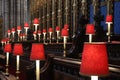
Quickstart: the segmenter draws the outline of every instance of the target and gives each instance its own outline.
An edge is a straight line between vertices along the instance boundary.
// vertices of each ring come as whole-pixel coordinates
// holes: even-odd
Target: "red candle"
[[[53,32],[53,29],[51,28],[49,28],[49,32]]]
[[[69,29],[69,25],[67,24],[65,24],[64,27],[65,29]]]
[[[60,31],[60,27],[58,26],[56,26],[56,31]]]
[[[15,32],[15,28],[12,28],[12,32]]]
[[[107,15],[106,18],[106,22],[112,22],[113,20],[113,16],[111,15]]]
[[[6,32],[11,33],[11,31],[9,30]]]
[[[43,29],[43,33],[46,33],[46,29]]]
[[[42,33],[39,29],[37,33],[40,34]]]
[[[93,24],[87,24],[86,29],[86,34],[94,34],[95,33],[94,26]]]
[[[29,26],[29,25],[26,21],[24,24],[24,28],[28,28]]]
[[[68,30],[63,28],[61,32],[61,36],[64,36],[62,37],[67,36],[68,36]]]
[[[17,30],[21,30],[21,26],[17,26]]]
[[[35,18],[33,22],[33,24],[39,24],[39,19],[37,18]]]

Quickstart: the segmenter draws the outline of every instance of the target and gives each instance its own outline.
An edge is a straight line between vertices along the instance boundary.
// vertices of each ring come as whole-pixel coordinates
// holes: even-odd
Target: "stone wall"
[[[3,37],[2,38],[6,38],[7,36],[7,30],[12,28],[13,27],[18,27],[16,26],[20,25],[22,26],[22,30],[24,26],[24,22],[28,22],[29,24],[29,8],[28,10],[29,3],[28,5],[29,0],[0,0],[0,20],[2,20],[2,23],[0,23],[0,35],[2,32]],[[0,36],[1,37],[1,34]]]

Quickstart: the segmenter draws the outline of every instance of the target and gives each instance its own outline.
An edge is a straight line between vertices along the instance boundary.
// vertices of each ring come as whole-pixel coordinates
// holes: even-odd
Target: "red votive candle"
[[[39,29],[37,33],[40,34],[42,33]]]
[[[24,24],[24,28],[28,28],[29,26],[29,25],[26,21]]]
[[[33,35],[36,35],[37,32],[35,31],[34,30]]]
[[[46,29],[43,29],[43,33],[46,33]]]
[[[86,29],[86,34],[94,34],[95,32],[94,25],[92,24],[87,24]]]
[[[64,36],[62,37],[67,36],[68,36],[68,30],[63,28],[61,32],[61,36]]]
[[[12,28],[12,32],[15,32],[15,28]]]
[[[106,22],[112,22],[113,20],[113,16],[111,15],[107,15],[106,18]]]
[[[58,26],[56,26],[56,31],[60,31],[60,27]]]
[[[21,26],[17,26],[17,30],[21,30]]]
[[[53,32],[53,29],[51,28],[49,28],[49,32]]]
[[[6,32],[11,33],[11,31],[9,30]]]
[[[35,18],[33,22],[33,24],[39,24],[39,19],[37,18]]]

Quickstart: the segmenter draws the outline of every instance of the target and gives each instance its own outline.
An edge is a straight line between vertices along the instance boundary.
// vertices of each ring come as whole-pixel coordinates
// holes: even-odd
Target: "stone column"
[[[28,0],[23,0],[24,4],[24,22],[28,22],[29,24],[29,6],[28,8],[29,4],[28,6]]]
[[[17,0],[13,0],[13,26],[11,27],[16,27],[17,25],[17,3],[16,5]]]
[[[46,28],[47,32],[49,32],[49,27],[51,27],[50,24],[50,9],[51,11],[50,6],[50,2],[51,1],[47,0],[47,17],[46,15],[47,21],[46,19],[47,23],[47,30]],[[49,33],[47,33],[48,35],[47,34],[47,39],[49,39]]]
[[[56,20],[55,22],[56,18],[56,9],[55,5],[56,7],[55,3],[56,5],[56,0],[52,0],[52,23],[53,33],[53,37],[51,38],[55,39],[55,32]]]
[[[17,26],[21,24],[21,15],[20,17],[21,13],[21,4],[20,6],[21,0],[17,0]]]
[[[7,35],[7,31],[9,26],[9,5],[8,0],[3,0],[2,3],[2,9],[3,21],[3,35],[6,39]]]
[[[43,17],[42,15],[43,23],[43,29],[46,29],[45,22],[45,5],[43,5]]]
[[[23,6],[27,5],[26,6],[28,5],[24,4],[24,1],[27,1],[25,0],[21,0],[20,5],[20,16],[21,20],[20,18],[20,24],[22,28],[22,33],[24,30],[24,13],[25,7]]]
[[[58,8],[57,15],[58,21],[58,25],[60,28],[61,31],[62,27],[62,0],[58,0]]]
[[[113,3],[114,5],[113,0],[104,0],[106,1],[107,9],[107,14],[110,15],[108,14],[113,14],[114,10],[113,12]]]
[[[51,28],[50,23],[50,2],[47,0],[47,32],[49,28],[50,26]]]
[[[68,22],[69,20],[68,16],[69,18],[69,0],[65,0],[65,24],[66,24],[70,23]]]
[[[10,30],[14,25],[14,0],[10,0]]]
[[[93,0],[92,5],[93,3],[93,15],[96,16],[98,14],[99,10],[99,3],[100,5],[99,0]],[[95,19],[94,21],[94,25],[96,26],[97,25],[97,21]],[[95,28],[96,28],[96,27],[95,26]]]
[[[42,17],[43,13],[42,10],[43,12],[42,7],[40,7],[39,12],[40,25],[39,24],[41,32],[43,29],[42,24],[43,26],[43,21]]]
[[[72,28],[74,29],[71,29],[72,33],[71,32],[72,36],[75,35],[75,32],[77,28],[77,16],[78,18],[77,11],[77,0],[73,0],[73,6],[72,4],[73,10],[73,24]]]

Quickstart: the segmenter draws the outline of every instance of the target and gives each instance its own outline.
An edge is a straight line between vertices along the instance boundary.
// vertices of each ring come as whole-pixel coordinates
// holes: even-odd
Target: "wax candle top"
[[[15,32],[15,28],[12,28],[12,32]]]
[[[62,37],[67,36],[68,36],[68,30],[63,28],[61,32],[61,36],[64,36]]]
[[[33,22],[33,24],[39,24],[39,19],[37,18],[35,18]]]
[[[28,28],[29,26],[29,25],[26,21],[24,24],[24,28]]]
[[[56,31],[60,31],[60,27],[58,26],[56,26]]]
[[[94,26],[93,24],[87,24],[86,29],[86,34],[94,34],[95,33]]]
[[[43,33],[46,33],[46,29],[43,29]]]
[[[42,33],[39,29],[37,33],[40,34]]]
[[[9,30],[6,32],[11,33],[11,31]]]
[[[21,30],[21,26],[17,26],[17,30]]]
[[[53,29],[51,28],[49,28],[49,32],[53,32]]]
[[[107,15],[106,18],[106,22],[112,22],[113,20],[113,16],[111,15]]]

